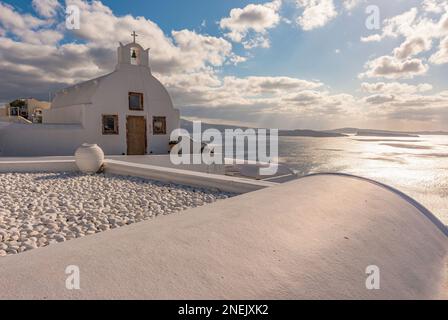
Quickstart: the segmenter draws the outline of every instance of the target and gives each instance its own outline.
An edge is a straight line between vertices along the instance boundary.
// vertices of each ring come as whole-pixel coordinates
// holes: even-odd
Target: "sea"
[[[286,165],[302,176],[314,173],[332,172],[352,174],[372,179],[391,186],[410,196],[422,204],[441,220],[444,224],[448,226],[448,135],[422,135],[418,137],[402,137],[352,136],[329,138],[299,137],[279,137],[278,162]]]

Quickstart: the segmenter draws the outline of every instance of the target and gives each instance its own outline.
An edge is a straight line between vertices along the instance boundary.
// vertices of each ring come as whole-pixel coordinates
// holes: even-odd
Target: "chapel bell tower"
[[[149,68],[149,48],[145,49],[136,42],[136,37],[138,36],[134,31],[131,35],[134,41],[124,46],[120,41],[120,47],[118,47],[118,59],[117,70],[123,65],[145,66]]]

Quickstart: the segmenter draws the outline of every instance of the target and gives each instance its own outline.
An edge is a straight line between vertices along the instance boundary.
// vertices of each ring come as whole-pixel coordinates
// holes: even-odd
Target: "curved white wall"
[[[321,175],[306,178],[252,192],[204,206],[188,210],[179,215],[171,215],[90,236],[11,256],[0,258],[0,298],[77,299],[97,298],[198,299],[419,299],[446,298],[448,245],[448,237],[417,208],[399,195],[374,183],[351,177]],[[80,267],[82,290],[65,290],[65,267],[75,264]],[[380,267],[380,290],[367,290],[366,285],[366,268],[369,264]]]

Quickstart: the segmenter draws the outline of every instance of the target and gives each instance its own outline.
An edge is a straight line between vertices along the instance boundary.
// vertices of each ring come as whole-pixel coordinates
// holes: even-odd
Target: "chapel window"
[[[157,117],[153,117],[153,134],[155,135],[159,135],[166,134],[166,117],[165,117],[155,116]]]
[[[119,134],[118,125],[118,115],[103,115],[102,118],[102,131],[103,135],[115,135]]]
[[[129,109],[132,110],[143,110],[143,93],[129,92]]]

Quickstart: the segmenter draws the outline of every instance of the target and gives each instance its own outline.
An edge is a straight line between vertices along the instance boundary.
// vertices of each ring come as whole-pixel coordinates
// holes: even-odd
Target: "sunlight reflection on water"
[[[394,187],[414,198],[434,213],[441,220],[448,225],[448,136],[423,136],[419,138],[383,137],[353,137],[333,138],[285,137],[279,137],[279,160],[302,175],[321,172],[339,172],[352,174],[376,180]]]

